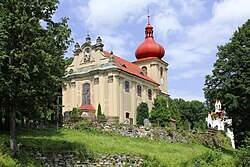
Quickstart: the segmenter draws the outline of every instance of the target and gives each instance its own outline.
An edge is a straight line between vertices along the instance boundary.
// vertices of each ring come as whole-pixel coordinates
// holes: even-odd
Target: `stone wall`
[[[138,167],[142,166],[144,160],[140,157],[135,155],[123,154],[114,155],[106,154],[108,155],[100,154],[96,154],[95,157],[88,158],[82,157],[71,151],[61,152],[62,153],[43,152],[36,148],[27,148],[24,147],[22,148],[29,152],[29,154],[43,166],[48,167],[114,167],[112,166],[120,167],[124,167],[126,166],[131,167],[129,166]]]
[[[165,140],[174,143],[178,142],[181,143],[191,143],[193,142],[193,138],[191,134],[190,136],[190,133],[179,133],[176,131],[167,131],[166,128],[152,127],[147,127],[131,125],[121,125],[101,124],[97,124],[96,128],[102,131],[111,132],[115,132],[120,134],[124,136],[133,137],[143,137],[148,138],[154,140]]]

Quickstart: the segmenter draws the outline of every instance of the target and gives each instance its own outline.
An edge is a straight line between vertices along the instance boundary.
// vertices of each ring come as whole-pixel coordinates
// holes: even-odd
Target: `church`
[[[88,35],[85,42],[80,46],[77,42],[73,51],[74,57],[72,64],[65,70],[64,83],[62,93],[63,114],[67,117],[74,107],[79,109],[83,116],[97,115],[97,108],[100,103],[102,113],[104,114],[108,121],[113,121],[115,120],[120,123],[128,121],[131,123],[136,124],[136,110],[139,103],[144,102],[148,103],[149,112],[152,108],[154,98],[159,95],[169,96],[168,91],[168,82],[167,77],[168,63],[163,60],[165,52],[164,48],[154,40],[153,31],[153,27],[150,23],[149,16],[148,17],[148,23],[145,28],[145,40],[137,48],[135,52],[136,61],[130,62],[114,54],[112,51],[108,52],[103,49],[104,45],[100,37],[97,38],[95,44],[92,44],[90,36]]]

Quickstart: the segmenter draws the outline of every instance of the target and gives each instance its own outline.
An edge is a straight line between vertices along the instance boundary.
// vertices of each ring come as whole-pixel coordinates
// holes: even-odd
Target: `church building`
[[[63,105],[63,113],[66,117],[75,106],[82,114],[82,116],[97,115],[97,109],[99,104],[100,104],[102,112],[109,121],[118,120],[121,124],[129,120],[133,122],[130,123],[136,124],[136,109],[140,102],[147,102],[150,111],[152,108],[154,98],[158,95],[163,95],[168,97],[168,88],[167,71],[168,63],[163,60],[162,59],[165,53],[164,48],[155,41],[153,35],[153,28],[148,18],[148,23],[145,28],[145,41],[136,49],[135,53],[136,61],[130,62],[116,55],[112,51],[108,52],[103,49],[104,45],[100,37],[97,38],[95,44],[91,44],[91,39],[88,34],[85,42],[80,46],[77,42],[75,45],[75,49],[73,50],[74,58],[73,63],[65,70],[64,84],[62,93],[63,97],[62,101]]]

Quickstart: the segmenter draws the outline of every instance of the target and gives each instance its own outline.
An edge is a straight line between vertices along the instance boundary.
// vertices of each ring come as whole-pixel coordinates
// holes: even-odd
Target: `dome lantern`
[[[139,46],[136,50],[135,55],[137,59],[141,59],[151,57],[156,57],[160,59],[163,58],[164,54],[165,54],[165,50],[164,49],[161,45],[154,41],[153,32],[153,27],[150,23],[150,16],[148,16],[148,23],[146,27],[145,28],[145,41],[141,44]]]

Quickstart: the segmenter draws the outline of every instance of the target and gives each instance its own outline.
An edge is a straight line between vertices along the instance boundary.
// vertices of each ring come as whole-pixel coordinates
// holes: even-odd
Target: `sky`
[[[145,37],[144,31],[147,23],[147,17],[149,12],[151,25],[154,27],[154,40],[165,48],[165,55],[163,60],[169,63],[168,70],[168,75],[169,93],[171,98],[181,98],[189,101],[194,100],[205,101],[203,89],[205,80],[205,76],[212,73],[213,65],[216,60],[217,46],[224,45],[229,42],[234,32],[250,18],[250,0],[61,0],[58,9],[53,17],[54,21],[59,21],[63,17],[69,18],[69,26],[72,31],[72,38],[81,45],[85,42],[86,35],[89,34],[93,44],[99,35],[103,41],[105,51],[113,51],[115,55],[127,60],[132,61],[136,60],[135,55],[136,48],[144,41]],[[65,55],[67,57],[73,57],[73,52],[74,44],[72,44]]]

